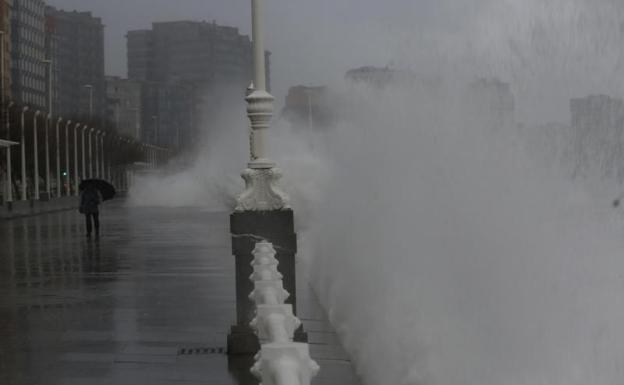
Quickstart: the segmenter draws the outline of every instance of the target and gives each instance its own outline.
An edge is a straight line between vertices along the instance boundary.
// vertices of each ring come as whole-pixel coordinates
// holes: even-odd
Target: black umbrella
[[[80,182],[79,186],[79,190],[82,191],[86,189],[87,187],[91,186],[98,190],[102,196],[103,201],[109,200],[114,198],[116,191],[113,185],[108,182],[104,180],[98,179],[88,179]]]

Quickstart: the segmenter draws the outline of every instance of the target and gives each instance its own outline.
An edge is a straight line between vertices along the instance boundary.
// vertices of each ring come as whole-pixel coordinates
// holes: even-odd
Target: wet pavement
[[[103,206],[101,238],[89,240],[84,236],[83,219],[77,212],[64,212],[0,222],[0,385],[79,385],[256,384],[247,371],[252,362],[229,359],[224,350],[228,330],[235,318],[234,259],[231,255],[227,213],[204,212],[198,209],[126,208],[122,202]],[[312,384],[359,385],[346,355],[301,274],[298,291],[299,315],[309,336],[312,356],[321,365],[321,372]]]

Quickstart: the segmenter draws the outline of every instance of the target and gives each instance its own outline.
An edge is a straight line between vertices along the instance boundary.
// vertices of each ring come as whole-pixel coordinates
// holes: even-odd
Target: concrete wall
[[[5,219],[9,219],[46,213],[58,211],[69,210],[78,208],[78,197],[63,197],[61,198],[55,198],[48,201],[17,201],[0,205],[0,220]]]

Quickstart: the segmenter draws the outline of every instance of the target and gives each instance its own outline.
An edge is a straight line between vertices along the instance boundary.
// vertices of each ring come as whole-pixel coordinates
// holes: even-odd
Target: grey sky
[[[381,30],[390,31],[398,25],[422,24],[444,11],[444,7],[432,7],[434,0],[390,0],[382,2],[377,0],[265,0],[265,10],[267,46],[273,53],[273,82],[277,93],[282,95],[288,86],[298,83],[311,84],[327,83],[342,76],[345,70],[355,66],[370,64],[383,65],[393,62],[392,55],[376,48],[373,53],[367,41]],[[65,10],[88,10],[102,18],[106,28],[106,64],[107,74],[126,75],[125,34],[130,29],[149,28],[152,21],[179,20],[215,20],[219,23],[239,27],[243,33],[249,34],[250,0],[48,0],[49,4]]]

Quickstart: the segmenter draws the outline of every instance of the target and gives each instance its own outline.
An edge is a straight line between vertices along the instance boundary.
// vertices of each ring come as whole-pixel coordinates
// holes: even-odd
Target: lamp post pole
[[[21,200],[27,200],[27,188],[26,165],[26,153],[25,130],[25,115],[29,108],[28,106],[22,108],[20,124],[21,129],[20,136],[21,163]]]
[[[33,135],[34,143],[33,147],[34,169],[33,181],[34,183],[34,200],[40,200],[39,177],[38,140],[37,135],[37,128],[38,118],[42,111],[37,110],[34,115],[33,120]]]
[[[65,127],[65,157],[66,179],[66,196],[71,196],[71,177],[70,166],[69,143],[69,127],[73,121],[67,120]],[[74,143],[75,147],[77,143]],[[77,151],[76,154],[77,156]]]
[[[7,202],[13,202],[13,196],[12,173],[12,163],[11,146],[7,146],[7,177],[8,185],[7,198]],[[10,108],[15,104],[12,102],[10,102],[7,107],[6,112],[6,119],[7,139],[11,141],[11,133],[10,126],[11,128],[10,119]]]
[[[92,145],[92,139],[93,133],[95,129],[91,128],[88,132],[88,157],[89,161],[88,166],[88,177],[91,178],[93,177],[93,166]]]
[[[100,153],[101,161],[100,159],[101,170],[100,175],[102,179],[109,179],[110,181],[110,177],[107,178],[105,157],[104,152],[104,146],[105,142],[106,132],[102,132],[101,134],[100,145]]]
[[[95,130],[94,151],[95,165],[95,171],[93,171],[92,177],[96,178],[100,178],[99,171],[100,171],[99,152],[99,140],[100,132],[99,130]]]
[[[267,134],[273,113],[273,97],[266,91],[265,53],[262,38],[261,0],[251,0],[254,71],[254,81],[245,100],[248,104],[247,113],[251,126],[250,141],[250,160],[242,175],[245,182],[245,190],[238,196],[235,210],[230,217],[230,229],[232,236],[232,248],[235,259],[236,281],[237,318],[228,335],[228,355],[253,355],[259,350],[259,341],[249,324],[255,315],[255,303],[247,296],[255,288],[248,278],[252,272],[251,263],[254,258],[252,251],[258,237],[277,245],[277,257],[283,277],[284,288],[291,294],[287,302],[291,304],[296,314],[296,290],[295,267],[296,235],[294,231],[294,215],[289,206],[288,197],[276,186],[282,173],[268,157],[267,146]],[[307,336],[301,327],[295,333],[295,341],[307,341]]]
[[[86,179],[86,152],[85,137],[85,133],[87,129],[87,125],[83,125],[82,132],[82,147],[81,145],[82,151],[82,171],[81,175],[82,179]]]
[[[78,130],[82,123],[76,123],[74,129],[74,187],[75,187],[74,191],[74,195],[78,195],[79,177],[79,173],[78,150]],[[84,136],[83,137],[82,143],[84,148]],[[83,157],[84,155],[84,149],[83,150]]]
[[[51,119],[51,114],[47,114],[45,121],[45,165],[46,173],[45,180],[47,199],[49,199],[51,190],[50,171],[50,162],[49,139],[49,127]]]
[[[63,118],[59,117],[56,122],[56,180],[56,185],[57,187],[56,191],[57,197],[62,197],[62,190],[61,167],[60,144],[60,125]]]

